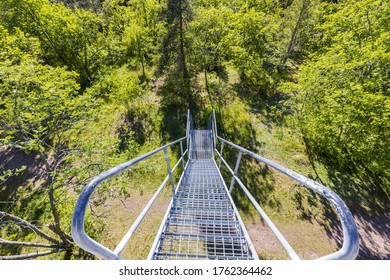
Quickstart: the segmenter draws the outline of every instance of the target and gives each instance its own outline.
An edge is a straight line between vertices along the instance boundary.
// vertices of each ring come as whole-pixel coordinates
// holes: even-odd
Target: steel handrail
[[[230,167],[222,156],[222,149],[224,143],[238,150],[240,153],[236,163],[236,170],[238,167],[239,161],[241,157],[240,154],[246,154],[259,161],[260,161],[284,174],[300,183],[306,187],[314,191],[327,199],[335,210],[342,226],[344,238],[342,248],[337,252],[324,256],[318,259],[354,259],[357,257],[359,250],[359,238],[356,224],[350,211],[342,199],[333,191],[321,184],[296,172],[278,164],[240,146],[226,140],[217,135],[215,113],[213,109],[213,121],[214,125],[212,128],[217,139],[222,142],[221,155],[215,145],[215,151],[226,166],[233,177],[233,179],[237,181],[259,213],[269,226],[284,248],[292,259],[300,259],[291,246],[263,210],[236,174]]]
[[[180,161],[184,161],[184,155],[188,152],[188,148],[181,156],[173,169],[169,171],[167,176],[154,195],[146,208],[149,208],[141,213],[136,221],[114,251],[111,250],[89,237],[84,228],[85,215],[89,200],[95,189],[104,181],[125,170],[129,169],[134,165],[145,160],[159,152],[163,151],[167,157],[167,148],[179,143],[182,144],[182,140],[189,139],[185,136],[172,142],[122,164],[115,167],[100,174],[91,180],[83,189],[76,203],[75,209],[73,213],[72,222],[72,236],[75,242],[83,249],[104,259],[122,259],[120,253],[123,249],[140,223],[163,188],[180,162]]]

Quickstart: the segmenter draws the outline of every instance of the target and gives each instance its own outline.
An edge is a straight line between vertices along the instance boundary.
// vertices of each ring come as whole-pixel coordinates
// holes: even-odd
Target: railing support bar
[[[119,255],[125,248],[125,247],[130,240],[140,224],[141,223],[153,204],[157,198],[168,181],[169,179],[169,175],[167,175],[164,180],[155,193],[136,220],[117,246],[114,251],[115,254]],[[175,165],[172,170],[172,174],[176,169],[179,165],[180,161],[184,162],[184,156],[182,156]],[[185,155],[187,151],[183,153]]]
[[[170,164],[169,157],[168,153],[167,148],[164,148],[164,152],[167,165],[168,173],[168,175],[170,179],[173,193],[175,193],[175,187],[173,178],[171,169]]]
[[[224,146],[224,142],[222,142],[221,147],[220,153],[219,156],[220,156],[219,163],[219,170],[221,168],[222,158],[223,150]]]
[[[166,224],[166,221],[170,212],[171,209],[174,202],[174,196],[173,196],[167,209],[161,224],[155,238],[154,242],[151,247],[150,251],[148,255],[147,260],[151,260],[158,244],[160,240],[159,238]],[[186,169],[189,163],[187,162],[179,180],[178,185],[179,186],[180,185],[184,175]],[[178,190],[177,188],[176,193]]]
[[[183,150],[183,145],[181,140],[180,143],[180,149],[181,153],[182,163],[183,171],[185,167],[184,157]]]
[[[166,177],[154,195],[145,207],[141,213],[126,234],[122,239],[115,249],[114,252],[115,254],[120,255],[125,248],[127,244],[130,240],[133,235],[142,221],[157,198],[166,184],[170,176],[166,176]]]
[[[242,151],[240,150],[238,155],[234,171],[230,186],[229,191],[231,194],[232,190],[235,180],[236,175],[238,171],[242,155]]]
[[[353,216],[344,202],[337,194],[325,186],[291,170],[281,165],[271,161],[235,144],[220,137],[218,139],[250,156],[255,159],[260,161],[277,170],[300,183],[324,197],[331,203],[339,218],[343,229],[343,236],[344,238],[342,248],[338,251],[332,254],[327,255],[319,259],[354,259],[357,257],[359,250],[359,238],[357,228]]]
[[[299,256],[297,254],[275,225],[268,216],[263,210],[238,177],[234,175],[238,184],[245,193],[261,216],[268,225],[284,248],[292,260],[300,260]]]

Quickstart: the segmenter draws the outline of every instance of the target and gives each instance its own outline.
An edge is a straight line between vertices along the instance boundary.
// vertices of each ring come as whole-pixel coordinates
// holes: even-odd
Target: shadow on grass
[[[183,78],[182,74],[174,71],[172,71],[166,75],[163,85],[160,86],[157,93],[161,98],[160,111],[162,118],[161,137],[163,142],[166,143],[173,141],[181,137],[185,136],[186,130],[187,114],[188,108],[193,116],[199,111],[199,101],[191,86],[191,82],[189,78]]]
[[[11,171],[15,170],[20,169],[24,166],[27,167],[22,171],[15,175],[15,174],[9,177],[3,182],[0,185],[0,201],[6,202],[9,201],[13,201],[17,199],[17,193],[19,189],[25,187],[26,182],[30,181],[35,184],[38,181],[45,178],[47,174],[44,164],[38,158],[36,153],[31,152],[30,154],[26,154],[24,151],[13,148],[4,148],[0,153],[0,171],[12,170]],[[0,204],[0,209],[2,209],[2,204]]]
[[[255,160],[251,159],[243,159],[240,165],[239,177],[250,193],[261,207],[268,206],[276,212],[280,211],[282,205],[280,201],[272,195],[275,189],[275,180],[271,171],[267,165],[259,163]],[[244,192],[236,182],[233,188],[232,196],[237,207],[247,214],[252,215],[250,208],[251,203]],[[227,180],[228,186],[230,186],[231,180]]]
[[[390,211],[389,198],[380,186],[373,184],[373,180],[369,179],[363,180],[361,176],[348,171],[342,172],[327,166],[328,177],[331,182],[332,189],[345,202],[352,213],[356,222],[360,239],[359,253],[357,259],[390,259],[390,249],[387,244],[390,242]],[[328,237],[336,242],[338,248],[341,248],[343,241],[343,231],[339,220],[333,208],[326,199],[312,191],[295,191],[293,199],[296,204],[296,209],[300,211],[300,218],[311,222],[315,221],[322,226]],[[315,211],[319,206],[321,211]],[[387,250],[382,248],[387,246]]]
[[[285,116],[291,114],[290,108],[284,108],[284,103],[288,100],[289,96],[273,90],[271,95],[269,92],[270,90],[260,88],[255,91],[254,89],[249,87],[242,82],[238,82],[232,86],[232,88],[242,100],[246,102],[250,109],[252,113],[261,114],[265,120],[264,125],[271,129],[273,125],[279,125],[283,123]],[[277,114],[274,112],[278,112]]]

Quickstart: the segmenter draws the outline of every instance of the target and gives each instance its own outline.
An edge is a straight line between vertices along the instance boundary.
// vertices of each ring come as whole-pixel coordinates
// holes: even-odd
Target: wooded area
[[[381,0],[102,0],[0,0],[0,259],[24,259],[40,257],[70,259],[93,258],[77,247],[70,236],[70,221],[77,194],[92,177],[111,167],[184,135],[187,108],[191,110],[201,125],[212,109],[216,109],[219,128],[223,137],[245,147],[267,155],[328,185],[343,198],[354,214],[369,215],[390,212],[390,2]],[[99,238],[104,227],[98,209],[108,200],[129,197],[132,188],[146,193],[151,187],[141,179],[148,174],[162,174],[166,171],[156,162],[152,171],[145,165],[104,186],[94,198],[88,218],[87,230],[92,237]],[[312,193],[291,193],[299,211],[308,211],[302,204],[302,195],[311,202]],[[258,188],[258,181],[247,174],[259,167],[247,162],[243,172],[247,182]],[[270,201],[272,189],[258,196],[271,208],[278,208]],[[367,254],[373,258],[389,258],[390,250],[383,256]]]

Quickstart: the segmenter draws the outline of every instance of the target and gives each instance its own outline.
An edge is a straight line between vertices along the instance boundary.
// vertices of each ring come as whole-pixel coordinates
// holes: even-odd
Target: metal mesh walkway
[[[174,195],[162,222],[149,253],[147,259],[256,259],[259,258],[230,195],[231,190],[235,182],[245,194],[288,254],[292,260],[301,259],[276,226],[261,207],[237,174],[242,155],[246,156],[263,163],[277,171],[291,178],[303,186],[319,194],[330,203],[337,214],[342,226],[344,239],[342,247],[336,252],[321,257],[320,259],[355,259],[359,251],[359,238],[357,228],[352,215],[345,203],[337,194],[323,185],[223,138],[218,136],[215,113],[213,110],[207,130],[195,130],[190,112],[188,110],[186,132],[185,136],[105,171],[92,179],[83,189],[77,201],[72,219],[72,236],[75,242],[83,249],[103,259],[124,259],[121,255],[130,240],[152,206],[170,180]],[[106,180],[157,154],[164,153],[167,165],[167,174],[153,196],[123,237],[114,250],[110,249],[88,236],[85,230],[85,217],[89,201],[95,189]],[[229,165],[223,157],[223,148],[225,144],[238,153],[234,170]],[[172,169],[170,164],[168,148],[173,146],[180,147],[181,156]],[[232,177],[230,190],[228,190],[220,172],[222,162]],[[179,169],[180,162],[185,169],[176,188],[172,174]],[[220,162],[218,168],[214,158],[219,158]],[[184,141],[187,146],[184,151],[183,147]],[[221,149],[216,149],[219,141]],[[185,156],[188,160],[185,166]]]
[[[212,135],[210,130],[191,130],[190,159],[184,172],[182,179],[174,197],[172,205],[159,239],[159,243],[152,259],[254,259],[252,244],[239,216],[213,158],[212,143]]]

